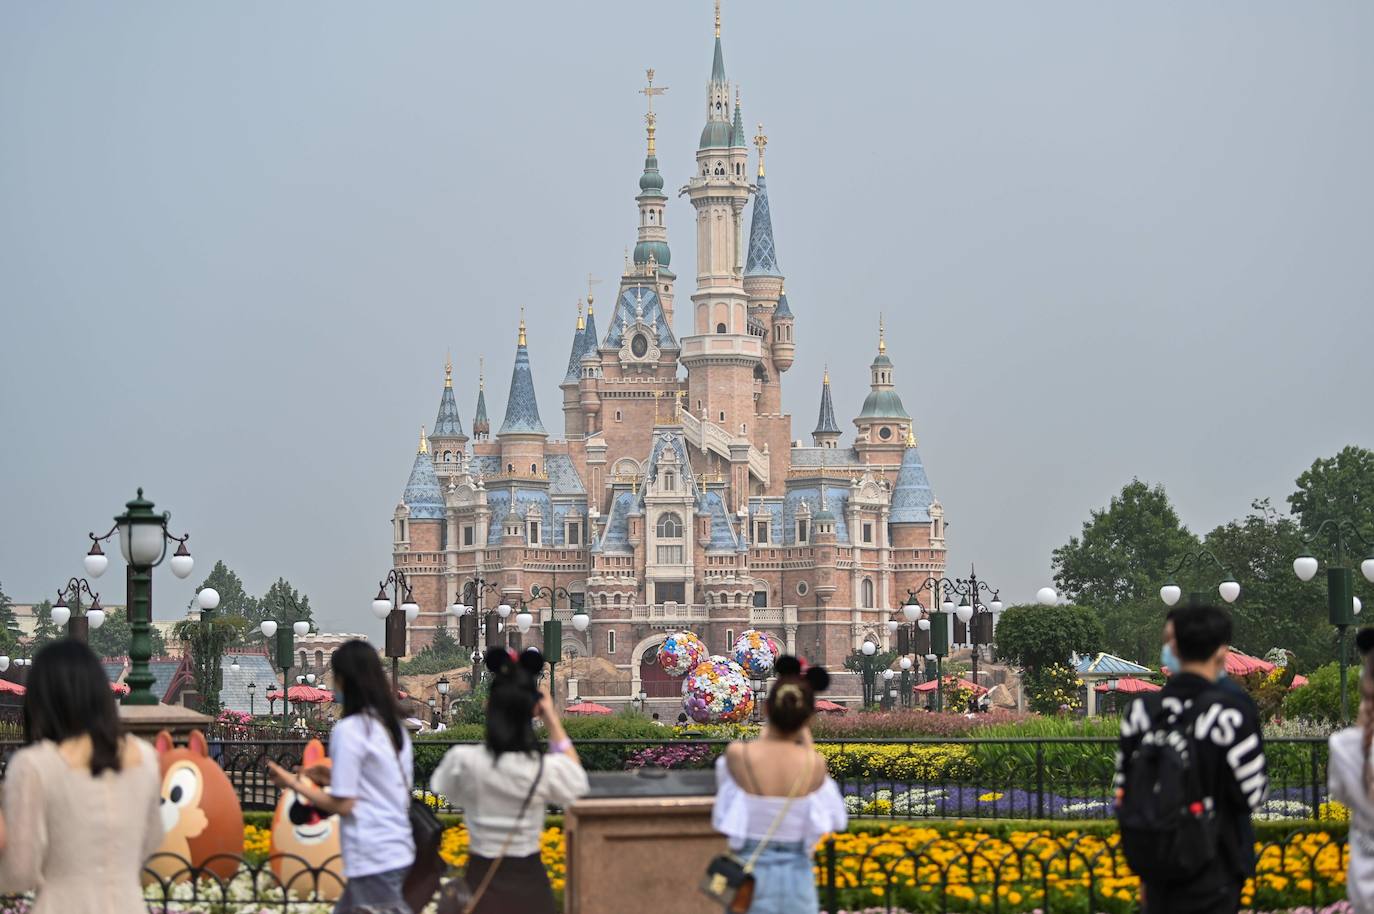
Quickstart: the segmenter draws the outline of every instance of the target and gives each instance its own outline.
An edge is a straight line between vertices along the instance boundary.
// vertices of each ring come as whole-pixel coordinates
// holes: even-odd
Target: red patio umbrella
[[[1275,665],[1259,658],[1248,655],[1233,649],[1227,652],[1225,667],[1229,677],[1243,676],[1256,672],[1268,673],[1275,669]]]
[[[569,714],[608,715],[613,713],[612,709],[603,705],[591,702],[579,702],[579,703],[567,706],[564,711]]]
[[[0,693],[6,693],[23,696],[26,692],[26,687],[22,685],[6,680],[0,678]]]
[[[975,684],[967,679],[960,678],[957,683],[961,688],[965,688],[973,690],[974,694],[982,694],[986,692],[986,688]],[[921,693],[933,692],[936,688],[936,680],[933,679],[915,686],[913,691]]]
[[[1290,690],[1298,688],[1307,685],[1309,680],[1305,676],[1299,675],[1295,675],[1290,685]]]
[[[815,701],[814,709],[818,712],[844,714],[849,709],[845,706],[825,699],[819,699]]]
[[[124,683],[111,682],[110,685],[113,692],[118,695],[127,695],[130,691],[130,687]]]
[[[1149,681],[1133,677],[1122,677],[1115,680],[1111,680],[1099,684],[1094,688],[1098,692],[1107,692],[1114,691],[1120,694],[1134,694],[1160,691],[1162,687]],[[1115,687],[1111,687],[1114,681]]]
[[[320,689],[307,685],[298,684],[290,687],[287,692],[287,699],[293,703],[324,703],[333,701],[333,692]]]

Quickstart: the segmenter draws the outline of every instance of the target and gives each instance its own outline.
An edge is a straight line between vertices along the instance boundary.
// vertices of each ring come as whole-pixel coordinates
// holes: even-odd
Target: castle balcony
[[[686,624],[710,622],[712,606],[705,604],[683,604],[666,602],[658,604],[636,605],[629,607],[629,614],[632,621],[656,627],[660,626],[668,628]],[[717,605],[718,614],[732,618],[747,612],[750,626],[781,626],[797,624],[797,606],[763,607],[748,605]],[[567,614],[571,619],[571,610]]]

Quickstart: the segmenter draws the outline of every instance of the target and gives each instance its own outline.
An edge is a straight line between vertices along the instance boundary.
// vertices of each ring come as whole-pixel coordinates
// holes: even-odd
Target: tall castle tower
[[[742,215],[752,190],[747,173],[748,152],[737,98],[732,117],[730,86],[726,80],[720,33],[720,14],[717,2],[713,66],[707,91],[708,113],[696,156],[697,170],[685,189],[697,215],[697,286],[693,296],[693,334],[683,339],[681,361],[688,370],[688,408],[696,415],[724,428],[732,436],[750,433],[755,412],[754,380],[763,360],[763,337],[750,332],[749,299],[743,284],[742,243]]]

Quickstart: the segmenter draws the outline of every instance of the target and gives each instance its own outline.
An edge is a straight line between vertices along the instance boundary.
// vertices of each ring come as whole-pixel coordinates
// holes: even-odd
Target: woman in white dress
[[[1374,770],[1371,766],[1371,745],[1374,741],[1374,628],[1363,628],[1357,633],[1356,644],[1362,656],[1362,669],[1359,681],[1361,701],[1356,725],[1336,732],[1329,740],[1328,785],[1331,798],[1350,808],[1349,842],[1350,858],[1347,880],[1348,899],[1358,914],[1374,914]]]
[[[836,783],[828,776],[825,759],[814,747],[809,724],[814,713],[815,695],[829,685],[829,676],[822,667],[803,670],[799,659],[784,655],[775,664],[776,679],[764,705],[768,721],[757,741],[732,743],[716,763],[717,792],[712,825],[726,836],[735,853],[751,867],[756,886],[749,914],[791,914],[819,909],[812,859],[813,848],[824,834],[846,828],[847,813]]]

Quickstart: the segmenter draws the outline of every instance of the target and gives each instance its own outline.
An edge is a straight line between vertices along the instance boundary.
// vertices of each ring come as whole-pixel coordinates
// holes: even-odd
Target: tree
[[[246,617],[255,625],[268,618],[276,621],[279,626],[288,626],[297,621],[312,621],[312,614],[308,596],[301,594],[283,578],[279,577],[269,588],[267,594],[255,605],[253,614]],[[268,639],[268,654],[276,664],[276,639]]]
[[[1026,669],[1027,673],[1033,675],[1053,664],[1068,664],[1071,652],[1094,653],[1100,650],[1105,640],[1105,634],[1101,620],[1091,608],[1075,605],[1043,606],[1032,604],[1011,606],[1006,609],[997,625],[995,645],[998,658]]]
[[[1130,659],[1152,658],[1159,644],[1165,611],[1157,592],[1184,553],[1198,545],[1196,537],[1183,526],[1163,487],[1132,479],[1105,509],[1093,510],[1080,535],[1052,552],[1054,579],[1074,603],[1094,608],[1105,628],[1104,649]]]
[[[244,617],[216,612],[208,619],[180,621],[173,630],[174,636],[185,645],[191,657],[193,675],[197,690],[201,696],[201,712],[214,716],[221,710],[220,693],[222,686],[222,659],[229,647],[241,640],[242,633],[250,624]]]
[[[105,621],[100,628],[89,632],[89,646],[99,657],[127,657],[132,637],[131,626],[124,611],[108,611]],[[153,657],[165,656],[167,652],[165,640],[157,627],[150,631],[152,646],[151,653]]]
[[[1331,662],[1315,669],[1310,675],[1308,684],[1291,691],[1285,698],[1282,705],[1284,718],[1301,719],[1319,721],[1335,724],[1340,721],[1340,679],[1338,662]],[[1358,702],[1358,692],[1353,692],[1353,697]]]
[[[34,606],[34,614],[36,622],[34,633],[31,639],[30,644],[35,650],[50,642],[65,636],[67,632],[53,624],[51,616],[52,603],[48,599]]]
[[[1345,518],[1355,523],[1367,537],[1374,531],[1374,451],[1354,446],[1347,446],[1333,458],[1317,460],[1296,479],[1297,490],[1287,499],[1292,512],[1298,519],[1303,531],[1310,534],[1326,519]]]
[[[258,601],[246,592],[238,575],[227,567],[222,560],[217,560],[214,566],[200,586],[196,588],[197,593],[207,587],[214,588],[221,598],[216,612],[222,615],[235,615],[258,622]],[[198,609],[194,596],[188,603],[188,611]]]
[[[0,585],[0,647],[8,653],[18,643],[20,632],[18,622],[13,610],[13,604]]]
[[[461,646],[446,630],[440,629],[432,641],[413,657],[401,664],[400,671],[407,675],[440,673],[471,664],[471,651]]]
[[[1242,585],[1241,597],[1231,607],[1234,627],[1233,644],[1241,650],[1259,657],[1276,647],[1293,651],[1299,669],[1310,670],[1334,656],[1333,630],[1327,623],[1325,584],[1320,578],[1308,583],[1301,582],[1291,570],[1291,561],[1303,551],[1302,532],[1296,520],[1279,515],[1266,499],[1253,502],[1249,516],[1217,527],[1206,535],[1205,545]]]

